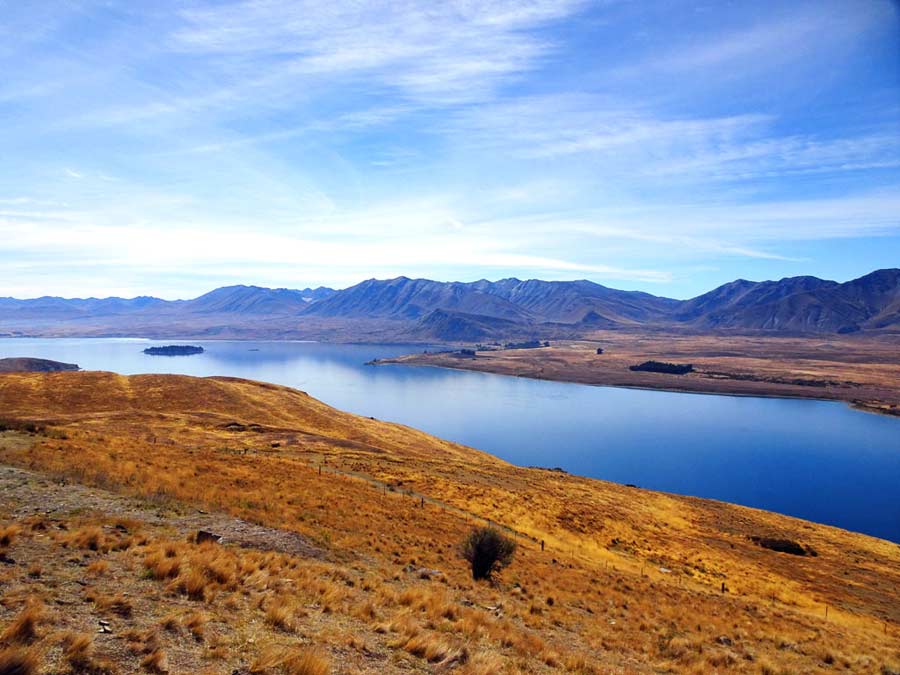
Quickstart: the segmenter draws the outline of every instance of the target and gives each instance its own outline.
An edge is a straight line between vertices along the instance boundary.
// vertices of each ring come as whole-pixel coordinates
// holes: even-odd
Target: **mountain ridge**
[[[168,301],[150,296],[70,299],[51,296],[30,299],[0,298],[0,335],[49,335],[57,331],[67,335],[140,335],[318,337],[326,340],[348,332],[359,338],[460,341],[491,338],[575,336],[599,329],[667,328],[700,332],[760,332],[764,334],[824,334],[869,331],[900,331],[900,269],[888,267],[843,283],[805,275],[765,281],[734,280],[691,299],[681,300],[611,288],[588,280],[560,281],[508,278],[495,281],[445,282],[399,276],[392,279],[369,279],[339,291],[325,287],[297,289],[237,285],[221,287],[193,299]]]

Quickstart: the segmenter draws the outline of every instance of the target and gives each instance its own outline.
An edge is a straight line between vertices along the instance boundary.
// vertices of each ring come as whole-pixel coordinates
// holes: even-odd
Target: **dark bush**
[[[671,374],[681,375],[693,372],[693,368],[692,364],[677,364],[650,360],[634,366],[629,366],[630,371],[638,371]]]
[[[805,556],[809,555],[814,557],[818,555],[816,551],[810,547],[805,547],[794,540],[753,536],[750,539],[759,546],[778,552],[787,553],[792,555]]]
[[[495,529],[488,527],[474,529],[462,544],[462,555],[471,565],[473,579],[490,579],[493,573],[510,564],[516,547],[516,543]]]

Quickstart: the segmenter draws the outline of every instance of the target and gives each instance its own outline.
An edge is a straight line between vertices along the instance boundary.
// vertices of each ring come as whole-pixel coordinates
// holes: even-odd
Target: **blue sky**
[[[447,280],[508,277],[578,279],[688,298],[737,277],[759,279],[808,274],[843,280],[900,263],[900,10],[890,0],[582,2],[575,0],[419,2],[192,1],[0,0],[0,295],[134,296],[190,297],[231,282],[295,288],[321,284],[343,287],[369,277],[418,276]]]

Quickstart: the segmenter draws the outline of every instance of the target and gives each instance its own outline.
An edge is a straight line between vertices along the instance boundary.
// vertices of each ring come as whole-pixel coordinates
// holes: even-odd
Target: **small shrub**
[[[490,579],[495,572],[511,563],[516,546],[515,542],[494,529],[489,527],[474,529],[462,544],[462,555],[471,565],[473,579]]]

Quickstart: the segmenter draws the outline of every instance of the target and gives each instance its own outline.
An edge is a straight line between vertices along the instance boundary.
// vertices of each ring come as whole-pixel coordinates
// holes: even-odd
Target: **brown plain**
[[[588,340],[554,341],[550,348],[479,351],[474,359],[454,353],[415,354],[379,362],[428,365],[577,383],[737,395],[798,397],[845,401],[874,412],[900,415],[900,335],[797,337],[673,334],[649,332],[597,331]],[[630,371],[628,367],[648,360],[694,364],[695,373],[680,375]],[[595,352],[598,347],[605,351],[599,355]]]

